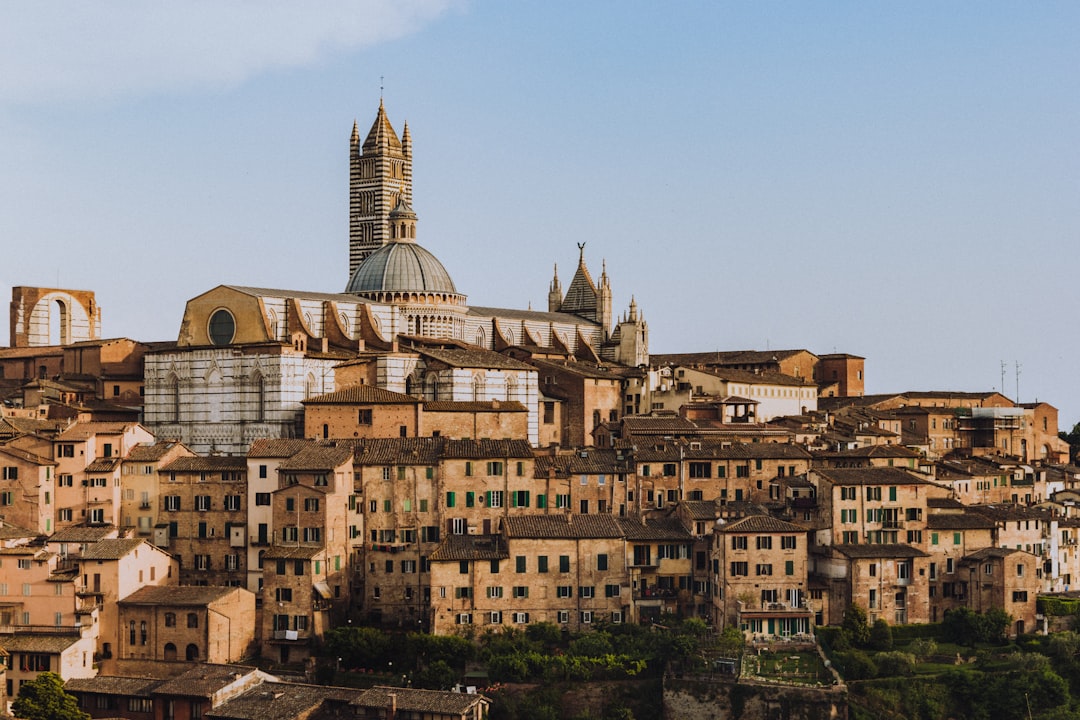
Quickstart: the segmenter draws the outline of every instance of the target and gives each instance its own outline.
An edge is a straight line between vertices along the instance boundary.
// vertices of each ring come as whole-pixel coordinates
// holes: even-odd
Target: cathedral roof
[[[568,288],[560,310],[569,313],[588,311],[595,311],[597,307],[597,288],[584,262],[582,247],[578,267]]]
[[[381,99],[377,116],[363,144],[363,153],[374,152],[378,147],[386,146],[401,151],[402,147],[401,142],[388,119]]]
[[[454,283],[442,264],[433,254],[414,242],[399,241],[386,244],[366,258],[355,271],[346,289],[346,293],[397,292],[416,292],[457,293]]]

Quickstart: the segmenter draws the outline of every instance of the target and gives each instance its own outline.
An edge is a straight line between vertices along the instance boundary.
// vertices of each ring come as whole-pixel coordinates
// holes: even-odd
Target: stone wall
[[[690,720],[846,720],[848,715],[846,690],[839,688],[827,689],[744,683],[707,678],[669,678],[665,679],[663,694],[664,718]]]

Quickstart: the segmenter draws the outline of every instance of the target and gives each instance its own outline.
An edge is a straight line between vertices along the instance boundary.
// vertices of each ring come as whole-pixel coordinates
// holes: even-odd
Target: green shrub
[[[878,670],[876,664],[868,654],[860,650],[852,650],[848,651],[835,653],[834,660],[837,669],[846,680],[860,680],[871,679],[877,676]]]
[[[878,653],[874,658],[879,676],[908,676],[914,674],[916,663],[915,657],[910,653],[898,651],[891,651]]]
[[[872,649],[880,651],[887,651],[892,649],[893,645],[893,637],[891,629],[888,623],[884,620],[879,618],[873,624],[870,629],[869,636],[869,645]]]

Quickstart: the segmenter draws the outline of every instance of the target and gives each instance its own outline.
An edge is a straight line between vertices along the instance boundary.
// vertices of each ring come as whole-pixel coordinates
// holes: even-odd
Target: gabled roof
[[[117,532],[117,527],[109,525],[102,526],[76,526],[60,529],[48,538],[48,542],[53,543],[57,542],[70,543],[95,543],[105,539]]]
[[[1024,553],[1025,551],[1019,549],[1004,547],[989,546],[971,553],[961,558],[961,562],[979,562],[990,559],[997,558],[1005,558],[1017,553]],[[1026,554],[1032,555],[1030,552]]]
[[[85,467],[85,472],[92,473],[106,473],[113,472],[121,464],[122,460],[119,456],[114,457],[108,457],[96,458]]]
[[[986,516],[974,511],[968,511],[960,513],[933,513],[928,515],[926,519],[928,530],[991,530],[996,527],[996,523]]]
[[[482,439],[478,440],[466,439],[453,439],[445,438],[441,455],[446,458],[465,459],[533,458],[533,454],[531,446],[527,440],[503,439]]]
[[[650,364],[655,367],[660,367],[666,365],[762,365],[780,361],[805,353],[814,358],[814,353],[804,349],[793,349],[791,350],[775,350],[759,351],[749,350],[681,353],[657,354],[650,355]]]
[[[419,345],[410,348],[419,354],[433,360],[441,362],[451,367],[469,369],[476,368],[535,371],[533,366],[500,353],[478,347],[470,348],[436,348]]]
[[[431,466],[438,463],[442,442],[441,438],[424,437],[426,438],[383,438],[367,439],[357,442],[354,446],[354,466],[419,465]]]
[[[76,422],[57,436],[58,441],[79,441],[88,439],[97,435],[121,435],[137,423],[115,422]]]
[[[495,412],[528,412],[528,408],[523,404],[517,401],[506,401],[493,400],[489,401],[428,401],[424,403],[424,412],[453,412],[472,413]]]
[[[177,676],[161,683],[154,691],[154,695],[165,695],[209,698],[217,692],[241,678],[252,673],[261,673],[257,669],[248,666],[201,663]]]

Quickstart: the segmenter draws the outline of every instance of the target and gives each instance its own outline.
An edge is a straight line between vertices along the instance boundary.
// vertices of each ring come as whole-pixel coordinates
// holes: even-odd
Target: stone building
[[[718,525],[713,535],[712,560],[714,592],[712,598],[718,623],[740,627],[749,639],[766,636],[789,637],[812,632],[813,612],[809,605],[808,584],[808,537],[806,527],[758,514]]]
[[[253,654],[256,622],[255,595],[240,587],[146,586],[127,596],[118,603],[119,636],[118,641],[118,658],[126,660],[149,660],[224,663],[239,661]]]
[[[247,523],[247,463],[244,457],[195,457],[180,456],[160,468],[158,522],[154,530],[154,543],[175,557],[180,566],[180,585],[243,585],[247,575],[246,531]]]
[[[614,329],[610,282],[604,272],[599,287],[589,279],[582,250],[578,274],[564,298],[560,289],[552,287],[550,303],[558,303],[558,311],[515,310],[469,306],[439,259],[417,243],[416,215],[412,209],[411,143],[397,139],[382,107],[364,143],[355,132],[350,142],[350,278],[344,293],[302,292],[222,285],[188,302],[175,346],[151,350],[145,357],[145,419],[158,436],[176,438],[198,452],[243,452],[259,437],[293,437],[300,431],[301,400],[336,391],[333,367],[362,353],[386,353],[386,372],[376,384],[384,389],[422,396],[428,377],[412,378],[412,368],[401,364],[396,345],[399,335],[462,342],[494,352],[518,345],[561,348],[563,353],[629,365],[647,357],[647,327],[636,308]],[[497,377],[482,377],[482,393],[469,384],[470,397],[433,397],[437,400],[511,400],[523,403],[530,411],[530,440],[538,442],[538,387],[518,382],[517,389],[506,387],[505,373],[496,372]],[[457,367],[476,383],[477,367]],[[409,389],[402,385],[410,378],[418,383]]]

